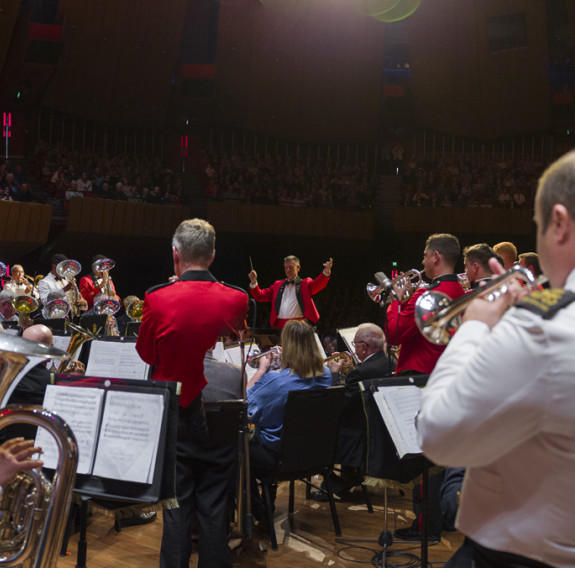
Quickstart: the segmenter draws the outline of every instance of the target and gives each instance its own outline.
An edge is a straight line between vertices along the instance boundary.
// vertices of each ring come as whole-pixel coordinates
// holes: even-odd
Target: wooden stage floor
[[[278,488],[275,522],[279,545],[279,551],[272,551],[267,536],[255,530],[251,539],[232,540],[234,567],[305,568],[324,566],[339,568],[365,565],[381,566],[381,561],[371,565],[370,560],[382,550],[376,542],[352,543],[351,539],[377,539],[385,528],[383,491],[370,487],[375,513],[369,514],[362,499],[361,491],[357,490],[344,500],[338,502],[337,507],[342,530],[342,542],[336,542],[328,504],[305,500],[305,485],[299,481],[296,485],[295,516],[295,530],[290,534],[287,518],[288,485],[284,483]],[[119,534],[114,531],[113,518],[95,510],[89,519],[87,539],[88,543],[87,568],[157,568],[159,564],[159,552],[162,529],[161,513],[156,521],[148,525],[124,528]],[[411,510],[411,491],[406,489],[406,496],[399,496],[397,491],[389,491],[389,530],[394,530],[394,512],[398,528],[409,526],[414,516]],[[440,568],[461,544],[463,536],[458,533],[443,532],[441,543],[429,546],[429,561],[433,568]],[[391,547],[388,564],[413,568],[419,565],[420,544],[396,540]],[[69,555],[58,560],[57,568],[76,568],[77,534],[70,539]],[[197,567],[197,556],[194,552],[190,566]]]

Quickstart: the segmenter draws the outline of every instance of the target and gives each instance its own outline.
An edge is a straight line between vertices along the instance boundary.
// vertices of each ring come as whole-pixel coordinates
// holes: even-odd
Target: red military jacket
[[[309,278],[301,279],[299,289],[296,287],[296,295],[303,313],[303,317],[316,324],[319,319],[319,314],[313,301],[312,296],[324,289],[329,281],[330,276],[325,276],[322,270],[319,276],[314,279]],[[287,280],[277,280],[272,286],[264,289],[250,287],[250,292],[253,298],[259,302],[272,302],[271,311],[270,324],[274,328],[281,303],[280,289],[283,293],[282,286]]]
[[[199,395],[207,383],[203,370],[203,361],[206,351],[214,345],[220,335],[228,335],[245,327],[245,319],[248,307],[248,294],[241,289],[217,281],[209,271],[189,270],[184,273],[179,280],[154,287],[147,291],[144,302],[142,322],[135,348],[145,362],[155,367],[152,380],[179,381],[182,385],[180,405],[186,407]]]
[[[429,290],[441,292],[453,299],[465,294],[456,274],[447,274],[442,276],[435,278],[429,287],[423,287],[416,291],[410,299],[402,303],[397,300],[391,303],[387,310],[388,330],[388,344],[401,346],[397,364],[396,373],[407,370],[427,374],[431,373],[445,347],[431,343],[420,333],[415,320],[415,305],[419,297]]]

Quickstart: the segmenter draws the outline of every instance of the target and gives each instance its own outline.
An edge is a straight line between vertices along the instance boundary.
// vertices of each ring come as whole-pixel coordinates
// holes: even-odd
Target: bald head
[[[49,345],[53,345],[53,338],[52,331],[46,326],[42,324],[37,324],[25,329],[22,335],[23,338],[40,343],[43,343]]]

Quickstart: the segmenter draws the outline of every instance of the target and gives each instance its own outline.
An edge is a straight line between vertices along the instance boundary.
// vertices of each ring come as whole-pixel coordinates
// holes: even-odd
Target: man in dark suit
[[[206,351],[213,346],[219,335],[227,335],[244,328],[249,296],[243,290],[218,282],[208,270],[215,256],[215,232],[213,226],[201,219],[184,220],[177,228],[172,241],[172,250],[176,280],[148,290],[144,299],[143,316],[136,347],[142,359],[155,367],[153,380],[178,381],[182,384],[178,422],[176,488],[179,508],[164,511],[164,526],[160,560],[160,568],[180,568],[188,565],[191,555],[191,528],[193,509],[197,510],[199,530],[198,566],[202,568],[232,568],[232,561],[227,542],[227,494],[229,482],[229,452],[222,448],[206,447],[208,442],[205,414],[201,394],[207,382],[204,373],[203,362]]]
[[[284,267],[286,279],[276,281],[270,288],[260,289],[257,280],[257,273],[253,269],[249,274],[251,295],[257,302],[271,302],[271,314],[270,323],[273,328],[282,329],[288,321],[295,319],[306,319],[314,325],[319,319],[319,314],[311,297],[325,288],[329,280],[333,263],[332,257],[323,264],[324,270],[316,279],[308,278],[302,279],[298,276],[301,266],[298,257],[291,255],[284,259]]]
[[[382,329],[375,324],[367,323],[359,326],[354,337],[353,343],[355,354],[361,363],[345,377],[338,375],[342,365],[342,360],[337,361],[333,360],[328,362],[332,375],[334,384],[343,383],[347,385],[345,403],[340,422],[338,443],[335,462],[341,465],[341,476],[332,475],[330,480],[334,493],[338,494],[362,483],[363,479],[362,467],[364,462],[366,439],[366,429],[365,416],[361,394],[358,387],[360,381],[385,377],[393,375],[394,367],[387,356],[385,335]],[[312,497],[317,500],[326,500],[327,496],[322,492],[313,492]]]

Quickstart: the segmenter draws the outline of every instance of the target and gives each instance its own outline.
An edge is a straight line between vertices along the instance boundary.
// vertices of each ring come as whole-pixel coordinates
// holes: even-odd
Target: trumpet
[[[264,357],[270,355],[271,357],[271,362],[269,370],[276,370],[280,368],[281,364],[281,351],[282,351],[280,346],[274,346],[268,350],[252,356],[248,357],[247,364],[251,367],[257,369],[259,368],[260,360]]]
[[[461,323],[461,316],[471,301],[480,296],[485,296],[487,300],[492,301],[506,292],[508,288],[508,283],[518,279],[524,282],[528,290],[535,290],[537,286],[536,280],[530,270],[519,265],[514,265],[506,272],[495,278],[487,285],[476,289],[452,301],[446,294],[435,291],[428,291],[418,298],[415,307],[415,317],[417,326],[424,337],[432,343],[439,345],[446,345],[454,334]]]
[[[379,304],[390,295],[399,300],[394,290],[395,285],[401,284],[404,289],[404,293],[401,300],[406,301],[421,287],[422,279],[421,272],[415,269],[411,269],[404,273],[397,276],[391,281],[381,272],[374,275],[379,284],[367,283],[366,290],[371,300]]]

